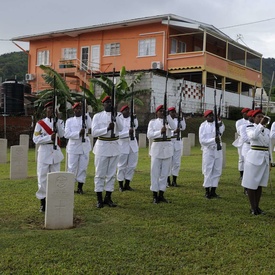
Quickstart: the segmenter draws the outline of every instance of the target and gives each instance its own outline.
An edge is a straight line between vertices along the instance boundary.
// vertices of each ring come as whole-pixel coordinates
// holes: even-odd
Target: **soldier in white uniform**
[[[153,203],[164,202],[168,202],[164,197],[164,193],[166,190],[166,186],[167,178],[170,172],[171,166],[172,157],[174,152],[174,148],[171,139],[171,130],[176,130],[176,125],[170,115],[167,114],[165,126],[163,123],[164,113],[164,109],[162,104],[156,108],[156,112],[157,118],[150,120],[148,127],[147,134],[148,139],[153,139],[153,141],[150,149],[151,163],[151,184],[150,189],[153,193]],[[166,138],[163,136],[166,135]]]
[[[244,160],[242,155],[242,151],[243,141],[240,134],[240,130],[242,126],[242,125],[246,125],[249,123],[247,115],[248,111],[250,111],[250,109],[248,108],[243,108],[241,112],[243,116],[243,118],[236,121],[235,125],[238,136],[236,140],[231,144],[236,147],[238,151],[238,168],[240,175],[240,179],[242,179],[244,166]]]
[[[89,138],[88,133],[91,128],[92,120],[88,113],[85,112],[83,122],[83,109],[82,103],[78,102],[72,106],[75,116],[67,119],[65,126],[65,138],[69,139],[66,149],[68,156],[67,166],[67,171],[75,174],[75,178],[78,183],[77,193],[83,194],[83,185],[86,180],[87,169],[89,162],[89,157],[91,149],[91,143]]]
[[[204,181],[203,186],[205,189],[205,197],[209,199],[214,198],[220,197],[216,193],[216,189],[218,186],[219,180],[222,173],[222,165],[223,159],[222,150],[217,150],[217,143],[221,143],[221,136],[220,136],[216,136],[216,131],[213,112],[212,110],[206,110],[204,113],[204,117],[207,119],[199,126],[199,141],[201,145],[203,153],[202,158],[202,172],[204,176]],[[224,124],[219,120],[219,129],[220,135],[222,135],[225,129]]]
[[[138,144],[135,135],[135,131],[138,126],[138,121],[136,117],[134,117],[134,128],[131,127],[131,119],[128,105],[126,105],[121,107],[120,111],[122,114],[123,129],[119,132],[119,136],[120,154],[117,169],[117,179],[119,183],[119,189],[121,192],[126,190],[133,191],[133,190],[130,186],[134,173],[136,167],[138,162]],[[125,182],[123,186],[124,180]]]
[[[105,110],[94,115],[92,122],[92,133],[94,137],[97,137],[93,150],[95,157],[94,161],[95,167],[95,178],[94,176],[95,191],[97,195],[97,208],[102,208],[106,204],[112,207],[118,206],[111,200],[111,195],[114,190],[114,186],[116,174],[116,170],[119,157],[120,153],[120,149],[118,141],[119,137],[118,136],[119,132],[123,129],[121,114],[118,114],[116,117],[112,118],[112,104],[110,96],[106,96],[102,101]],[[105,197],[103,202],[102,193],[105,189],[106,193]]]
[[[64,124],[62,120],[58,119],[56,122],[56,131],[53,131],[54,126],[53,117],[53,102],[51,101],[44,105],[46,114],[46,118],[43,119],[37,122],[35,128],[33,136],[33,142],[39,146],[38,150],[37,165],[38,189],[36,193],[36,197],[41,201],[40,212],[45,212],[46,202],[47,175],[50,172],[55,172],[60,171],[60,163],[64,157],[59,146],[58,141],[56,143],[57,137],[64,137]]]
[[[250,149],[247,153],[245,161],[244,169],[244,173],[242,181],[242,186],[247,189],[248,196],[251,208],[251,214],[254,215],[264,214],[264,212],[259,208],[259,204],[262,193],[262,187],[267,187],[269,177],[271,149],[270,144],[270,130],[265,127],[268,121],[269,120],[263,116],[262,110],[258,109],[253,112],[254,124],[246,126],[247,135],[250,139]]]
[[[167,180],[168,186],[172,186],[177,187],[177,178],[179,173],[181,161],[182,152],[183,148],[183,143],[181,137],[181,131],[185,130],[186,128],[186,123],[184,118],[182,116],[182,118],[179,123],[175,107],[171,107],[167,110],[177,126],[176,130],[172,130],[171,137],[173,144],[174,148],[174,152],[172,158],[171,172]],[[172,175],[172,182],[171,184],[170,175]]]

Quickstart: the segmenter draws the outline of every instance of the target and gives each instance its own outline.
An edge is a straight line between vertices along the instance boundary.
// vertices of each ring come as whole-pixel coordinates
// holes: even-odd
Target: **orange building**
[[[157,71],[164,74],[167,70],[176,79],[183,79],[214,88],[214,82],[218,84],[220,89],[236,93],[248,95],[249,89],[262,86],[262,55],[257,52],[238,43],[213,26],[203,23],[171,14],[141,18],[91,26],[12,38],[13,41],[22,41],[30,43],[28,71],[25,79],[31,84],[33,93],[48,87],[41,76],[42,71],[38,66],[42,64],[51,67],[64,76],[71,89],[78,91],[80,85],[89,84],[89,79],[99,73],[111,73],[115,67],[117,73],[124,65],[128,71]]]

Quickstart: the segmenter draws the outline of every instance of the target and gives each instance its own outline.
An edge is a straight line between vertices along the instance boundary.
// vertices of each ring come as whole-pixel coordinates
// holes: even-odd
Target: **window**
[[[186,45],[185,43],[181,41],[176,39],[172,39],[171,44],[171,51],[172,55],[174,53],[179,53],[186,52]]]
[[[40,65],[49,65],[49,51],[47,50],[43,50],[45,51],[38,51],[37,56],[37,63],[38,67]]]
[[[109,44],[105,44],[104,49],[104,55],[107,56],[112,56],[119,55],[120,53],[120,43],[111,43]]]
[[[155,55],[156,45],[156,39],[152,38],[150,39],[140,40],[138,43],[138,56],[151,56]]]
[[[63,48],[62,51],[62,58],[65,60],[69,60],[78,58],[77,57],[77,49],[75,48]]]

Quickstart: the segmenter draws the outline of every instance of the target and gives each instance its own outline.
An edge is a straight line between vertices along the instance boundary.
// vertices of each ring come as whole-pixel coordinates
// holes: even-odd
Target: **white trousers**
[[[94,191],[96,192],[100,192],[107,191],[112,192],[114,191],[114,187],[116,171],[119,156],[113,156],[109,157],[103,156],[99,156],[95,155],[95,160],[94,158],[95,166],[95,174],[94,181],[95,187]]]
[[[244,171],[244,158],[242,152],[242,146],[240,147],[238,147],[238,170],[240,171]]]
[[[168,177],[170,172],[171,166],[172,157],[164,159],[162,159],[151,157],[151,183],[150,190],[154,192],[162,191],[165,192],[166,190],[167,181],[167,177]]]
[[[86,179],[87,172],[87,168],[89,161],[89,151],[88,154],[68,154],[68,166],[67,171],[70,172],[74,173],[75,177],[75,180],[78,182],[85,183]]]
[[[37,164],[37,168],[38,186],[38,190],[36,193],[36,197],[41,200],[42,198],[43,200],[46,196],[47,182],[47,174],[51,172],[56,172],[60,171],[60,163],[52,164],[47,164],[40,162],[38,162]]]
[[[213,187],[218,187],[219,180],[222,173],[222,161],[223,163],[222,154],[222,150],[217,151],[217,149],[209,149],[205,148],[203,151],[202,164],[202,170],[204,177],[204,181],[203,186],[204,188]]]
[[[117,174],[117,180],[120,181],[128,180],[131,181],[133,177],[135,169],[137,165],[138,161],[138,152],[132,152],[132,151],[128,154],[121,154],[119,157],[118,164],[117,169],[118,167]]]
[[[174,153],[172,157],[171,174],[173,176],[178,176],[180,168],[181,161],[181,157],[182,151],[180,150],[176,150],[178,151],[174,151]]]

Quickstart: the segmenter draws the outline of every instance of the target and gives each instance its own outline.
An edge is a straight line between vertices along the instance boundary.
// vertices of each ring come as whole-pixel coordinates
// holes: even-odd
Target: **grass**
[[[168,188],[165,195],[173,203],[153,205],[150,189],[150,162],[147,149],[140,149],[139,162],[132,184],[134,192],[118,192],[118,183],[112,199],[119,204],[117,208],[96,209],[96,198],[93,188],[93,156],[90,163],[87,182],[84,186],[85,195],[75,195],[74,220],[74,228],[67,230],[44,230],[44,215],[38,212],[39,202],[34,196],[37,189],[36,174],[36,166],[33,149],[29,151],[28,179],[9,181],[9,163],[0,165],[0,254],[0,274],[273,274],[275,270],[274,254],[275,222],[274,196],[270,187],[264,189],[261,206],[268,214],[259,216],[250,216],[248,201],[238,180],[239,174],[237,170],[237,149],[231,146],[234,134],[230,131],[234,123],[226,122],[228,135],[223,138],[227,141],[226,164],[217,190],[222,199],[205,200],[202,184],[203,178],[201,172],[201,152],[199,146],[193,147],[191,156],[182,158],[182,165],[178,182],[180,186],[176,188]],[[274,177],[274,169],[270,177]]]

